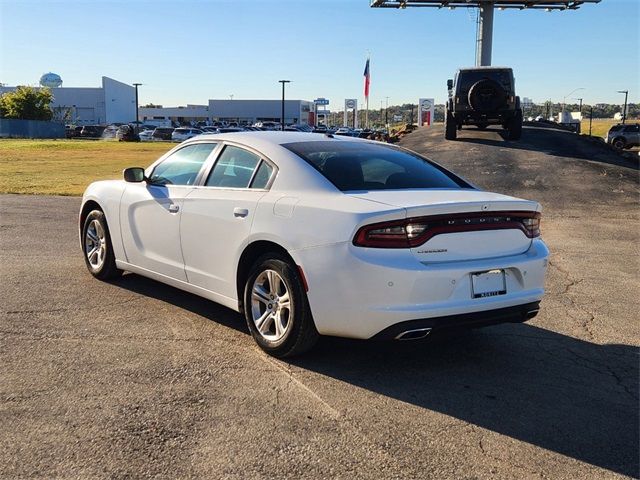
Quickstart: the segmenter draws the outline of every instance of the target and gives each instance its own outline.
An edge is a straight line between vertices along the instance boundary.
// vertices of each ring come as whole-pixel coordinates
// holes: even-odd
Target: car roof
[[[457,70],[462,71],[469,71],[488,70],[512,70],[512,68],[511,67],[501,66],[478,66],[476,67],[466,67],[460,68]]]

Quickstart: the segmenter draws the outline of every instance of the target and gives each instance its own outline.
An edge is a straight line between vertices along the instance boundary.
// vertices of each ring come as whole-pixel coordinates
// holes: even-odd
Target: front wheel
[[[454,117],[451,113],[448,108],[446,108],[445,117],[445,140],[456,140],[457,134],[457,127],[456,122]]]
[[[84,223],[82,233],[82,243],[85,262],[90,273],[95,277],[101,280],[110,280],[119,277],[123,272],[116,267],[115,259],[108,227],[104,213],[97,209],[90,212],[87,216]]]
[[[300,276],[295,266],[285,257],[274,253],[262,257],[256,262],[249,275],[245,286],[244,301],[244,311],[248,327],[255,341],[266,353],[279,358],[297,355],[311,349],[319,337],[314,323]]]
[[[516,110],[515,114],[508,123],[508,136],[509,140],[520,140],[522,133],[522,126],[523,118],[521,110]]]

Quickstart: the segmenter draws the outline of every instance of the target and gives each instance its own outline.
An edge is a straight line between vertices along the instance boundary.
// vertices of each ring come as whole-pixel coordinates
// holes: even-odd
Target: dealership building
[[[51,106],[55,113],[62,112],[68,112],[67,119],[69,123],[79,125],[125,123],[135,121],[135,88],[131,86],[108,77],[102,76],[101,87],[71,87],[51,86],[51,91],[53,95],[53,101]],[[0,94],[12,91],[17,87],[0,87]]]
[[[212,99],[205,105],[188,105],[180,107],[140,107],[139,112],[140,120],[144,123],[172,122],[179,124],[201,121],[211,122],[216,121],[237,122],[241,124],[253,124],[257,122],[280,122],[282,111],[282,100],[218,100]],[[308,124],[313,125],[315,121],[315,111],[313,102],[302,100],[285,100],[285,124]]]

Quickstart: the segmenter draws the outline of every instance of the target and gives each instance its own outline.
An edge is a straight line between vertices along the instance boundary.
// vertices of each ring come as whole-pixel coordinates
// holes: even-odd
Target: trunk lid
[[[516,255],[528,250],[532,241],[521,229],[508,225],[518,216],[513,214],[519,212],[540,212],[540,205],[536,202],[494,193],[468,189],[452,190],[382,190],[348,194],[352,196],[392,207],[400,207],[405,209],[407,218],[430,217],[426,221],[429,226],[427,230],[440,231],[420,245],[412,247],[411,251],[418,261],[427,263],[471,260]],[[468,228],[474,231],[447,231]]]

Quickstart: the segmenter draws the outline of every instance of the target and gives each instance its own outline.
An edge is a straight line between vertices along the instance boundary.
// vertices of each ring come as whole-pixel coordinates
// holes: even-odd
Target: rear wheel
[[[522,133],[522,123],[523,119],[522,116],[522,112],[519,108],[509,122],[507,127],[508,129],[508,138],[511,140],[520,140]]]
[[[617,150],[622,150],[626,147],[626,143],[624,139],[622,138],[617,138],[612,142],[612,146]]]
[[[84,223],[82,233],[82,242],[85,262],[90,273],[95,277],[101,280],[110,280],[118,277],[123,273],[116,266],[109,230],[104,213],[97,209],[90,212],[87,216]]]
[[[445,117],[445,140],[456,140],[457,134],[457,128],[456,124],[455,119],[451,113],[447,107]]]
[[[297,268],[284,256],[274,253],[260,257],[252,269],[245,285],[244,308],[247,325],[255,341],[266,353],[279,358],[297,355],[311,349],[319,338]]]

